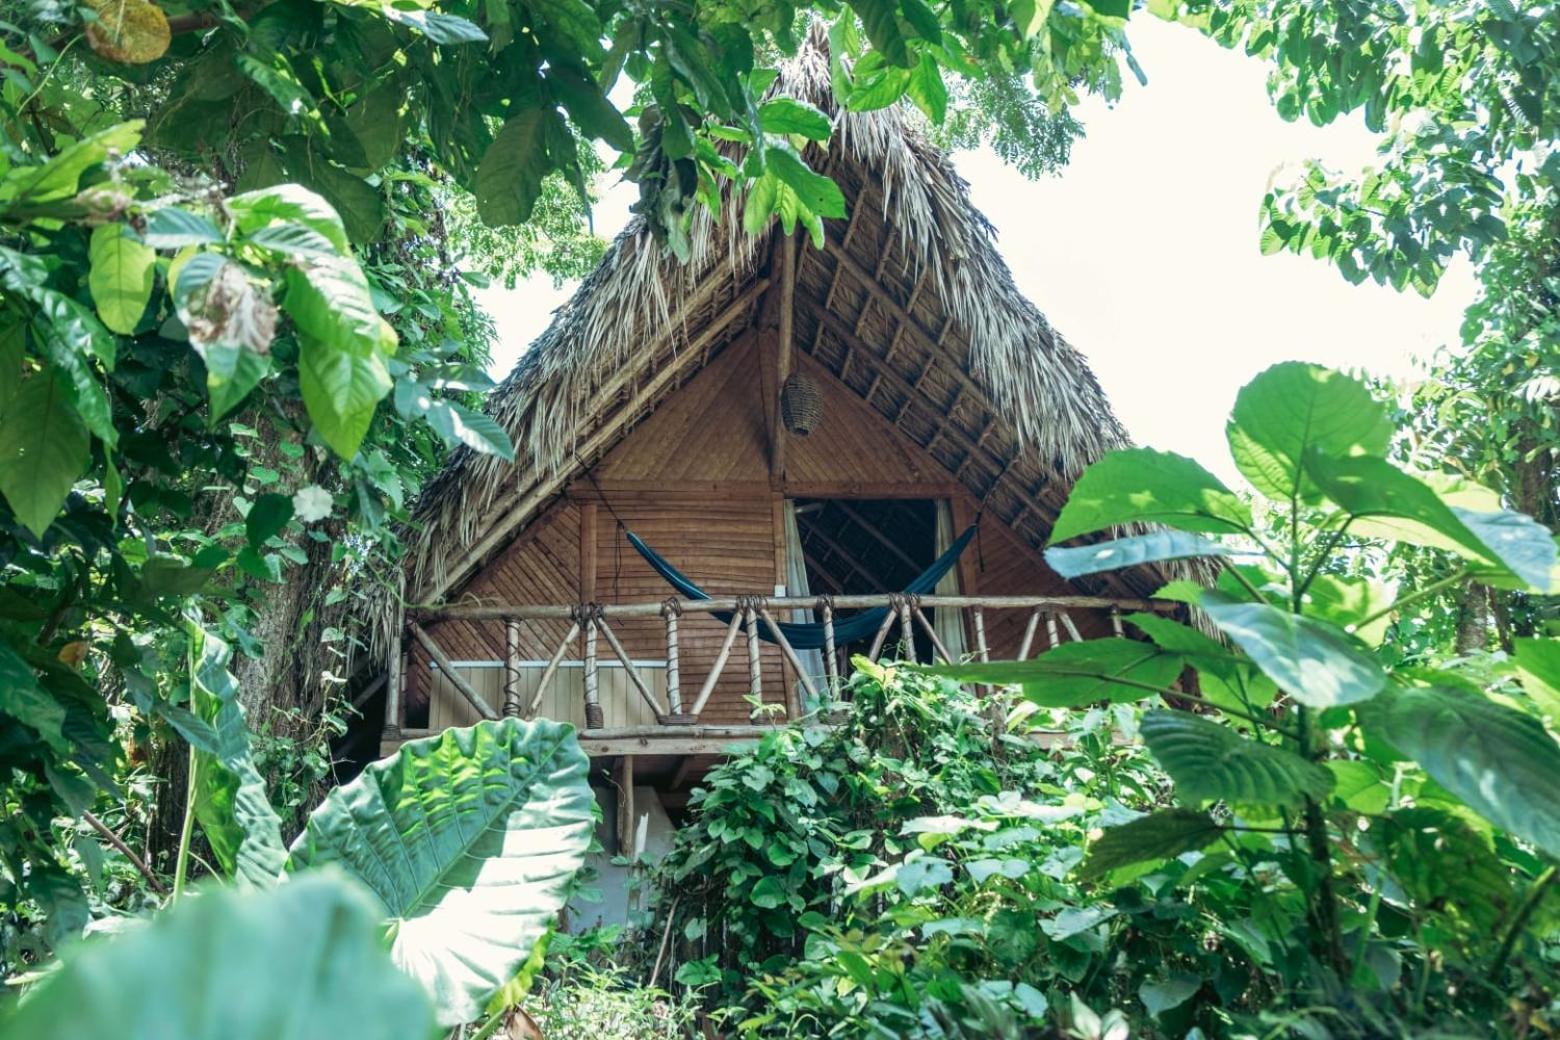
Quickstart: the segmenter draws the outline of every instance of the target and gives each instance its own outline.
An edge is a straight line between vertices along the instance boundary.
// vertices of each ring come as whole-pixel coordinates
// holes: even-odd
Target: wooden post
[[[835,694],[839,682],[836,652],[832,602],[822,600],[822,621],[824,628],[824,660],[827,680],[832,698]]]
[[[674,600],[668,600],[663,606],[666,630],[667,668],[666,672],[669,713],[675,716],[682,716],[682,702],[680,688],[680,673],[678,619],[680,609]]]
[[[747,638],[748,665],[750,685],[750,693],[762,704],[762,685],[759,637],[756,614],[751,605],[747,605],[743,609]]]
[[[635,669],[629,656],[604,618],[596,618],[595,624],[626,672],[629,681],[657,717],[663,714],[662,707],[655,701],[654,697]]]
[[[390,642],[388,666],[388,685],[382,734],[385,739],[397,739],[403,726],[402,711],[402,682],[404,667],[403,629],[399,617],[397,627]]]
[[[1122,620],[1119,609],[1112,607],[1110,611],[1110,618],[1113,634],[1119,638],[1124,636]]]
[[[534,718],[539,710],[542,703],[544,694],[560,665],[570,644],[576,639],[580,631],[579,621],[572,622],[565,636],[559,643],[542,674],[526,715],[527,718]]]
[[[584,689],[586,728],[591,729],[599,729],[604,727],[604,714],[599,701],[597,663],[597,632],[595,619],[587,615],[583,620],[584,644]]]
[[[634,794],[635,771],[633,755],[624,755],[619,758],[614,774],[614,782],[617,788],[617,827],[618,855],[631,859],[635,857],[636,813]]]
[[[1055,612],[1047,612],[1046,619],[1047,634],[1050,648],[1054,648],[1058,646],[1060,641],[1059,638],[1057,620]]]
[[[794,240],[777,229],[779,261],[778,338],[776,350],[776,380],[772,391],[775,395],[770,442],[771,446],[770,467],[771,483],[778,485],[784,481],[785,475],[787,434],[778,396],[792,370],[794,333],[794,305],[796,281],[796,253]]]
[[[919,607],[914,607],[913,612],[915,620],[919,622],[930,639],[934,649],[942,658],[945,663],[952,664],[957,663],[952,658],[948,650],[936,632],[934,627],[924,613]]]
[[[1063,626],[1067,632],[1070,640],[1076,642],[1083,641],[1083,637],[1067,612],[1063,611],[1060,614],[1060,619]]]
[[[761,609],[760,616],[768,627],[776,643],[796,674],[810,701],[817,703],[818,694],[810,679],[805,673],[801,661],[770,612],[766,609]],[[785,692],[788,717],[793,720],[800,718],[803,713],[800,704],[793,688],[788,684]]]
[[[987,642],[983,608],[975,606],[972,615],[976,638],[976,644],[978,657],[981,662],[987,662],[989,658],[989,651]]]
[[[742,613],[734,611],[722,644],[690,713],[697,717],[704,709],[727,662],[742,622]]]
[[[521,715],[520,694],[520,622],[513,618],[506,620],[506,654],[505,683],[503,713],[505,717],[517,718]]]
[[[1030,613],[1026,625],[1018,654],[1018,660],[1027,660],[1032,647],[1037,628],[1040,620],[1040,610],[1035,610]]]
[[[498,715],[465,678],[459,675],[453,664],[422,627],[415,622],[409,622],[408,627],[414,638],[425,650],[449,680],[479,714],[483,719],[497,719]]]
[[[908,597],[899,597],[898,609],[901,631],[901,651],[903,659],[913,661],[917,659],[917,653],[911,615],[911,607]]]
[[[884,618],[875,635],[869,650],[869,659],[876,662],[880,655],[888,632],[896,619],[895,611],[891,608],[886,610]]]

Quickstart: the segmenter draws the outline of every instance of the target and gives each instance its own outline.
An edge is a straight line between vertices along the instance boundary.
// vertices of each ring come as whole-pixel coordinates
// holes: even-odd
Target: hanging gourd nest
[[[790,376],[781,387],[780,402],[783,423],[788,431],[799,436],[808,436],[822,419],[822,393],[816,381],[802,373],[798,372]]]

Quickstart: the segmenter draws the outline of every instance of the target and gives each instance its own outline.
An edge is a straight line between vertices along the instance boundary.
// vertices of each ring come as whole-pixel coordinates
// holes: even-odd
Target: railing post
[[[595,604],[582,604],[580,610],[584,642],[584,688],[586,728],[591,729],[604,729],[604,715],[599,699],[597,665],[597,632],[594,614]]]
[[[1018,655],[1018,660],[1027,660],[1031,650],[1038,625],[1040,620],[1041,612],[1037,609],[1030,613],[1023,635]]]
[[[562,662],[569,646],[578,636],[581,630],[577,616],[571,623],[567,632],[556,648],[541,676],[526,715],[527,718],[534,718],[541,707],[545,693]]]
[[[895,596],[897,603],[896,607],[901,629],[901,651],[903,659],[913,661],[917,659],[917,654],[913,626],[911,616],[911,605],[909,597],[902,595]]]
[[[503,716],[516,719],[521,715],[520,692],[520,624],[517,619],[511,618],[506,620],[506,659]]]
[[[1046,619],[1047,635],[1050,648],[1055,649],[1060,643],[1056,613],[1054,612],[1047,612]]]
[[[759,634],[756,613],[750,601],[744,603],[742,611],[746,627],[750,693],[761,705],[762,694],[761,663],[759,645]]]
[[[821,612],[824,635],[824,660],[827,683],[831,698],[835,695],[838,683],[837,667],[832,598],[820,597],[816,603]]]
[[[399,739],[403,724],[402,714],[404,660],[404,623],[398,615],[396,627],[389,646],[388,677],[385,712],[382,730],[382,739]]]
[[[1119,638],[1124,636],[1122,621],[1119,609],[1113,606],[1109,611],[1112,629],[1115,636]]]
[[[662,613],[665,620],[667,663],[666,669],[667,695],[669,711],[672,716],[682,717],[683,713],[680,689],[680,669],[678,625],[682,607],[676,598],[669,598],[662,604]]]
[[[978,657],[982,663],[989,661],[989,650],[987,642],[983,608],[976,606],[973,610],[973,623],[975,631]]]

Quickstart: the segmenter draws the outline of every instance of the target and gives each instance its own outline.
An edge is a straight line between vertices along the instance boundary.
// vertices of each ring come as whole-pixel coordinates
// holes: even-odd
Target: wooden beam
[[[633,755],[625,754],[620,757],[614,770],[614,783],[617,788],[617,827],[618,855],[630,859],[634,858],[635,820],[636,812],[634,794],[635,772]]]
[[[498,718],[497,714],[463,676],[459,674],[454,664],[423,628],[414,620],[408,623],[408,630],[438,666],[441,671],[479,714],[482,718],[490,720]]]
[[[959,590],[962,595],[973,596],[979,594],[978,563],[974,554],[967,552],[960,556],[956,565],[959,578]],[[950,496],[949,503],[954,537],[956,537],[970,526],[974,519],[969,498],[964,495]]]
[[[789,435],[784,422],[779,396],[786,381],[790,376],[793,362],[795,290],[796,284],[796,239],[777,233],[779,258],[778,307],[778,340],[775,353],[775,375],[770,444],[770,481],[777,486],[784,481],[786,466],[786,448]]]
[[[675,352],[620,409],[576,446],[575,455],[588,461],[618,438],[630,426],[641,405],[654,398],[700,356],[703,349],[713,343],[738,318],[749,314],[751,304],[768,288],[769,278],[761,277],[740,293],[685,346]],[[528,488],[517,488],[504,500],[490,507],[499,518],[446,572],[444,578],[419,591],[416,600],[429,603],[442,597],[448,590],[464,581],[490,552],[502,545],[541,503],[558,493],[573,477],[573,471],[566,470],[532,483]],[[582,410],[588,414],[603,413],[630,381],[631,373],[626,369],[608,381]],[[700,291],[678,313],[685,315],[693,301],[708,294]],[[673,318],[672,327],[680,327],[680,319]]]
[[[871,570],[859,561],[846,549],[828,535],[817,526],[810,526],[808,537],[818,539],[832,552],[839,556],[854,570],[880,588],[883,584],[882,579]]]

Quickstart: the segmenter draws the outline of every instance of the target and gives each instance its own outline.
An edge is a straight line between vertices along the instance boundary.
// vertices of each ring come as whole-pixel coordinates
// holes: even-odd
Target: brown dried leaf
[[[86,35],[89,45],[100,56],[111,61],[126,64],[145,64],[160,58],[167,50],[171,41],[171,31],[166,15],[156,5],[145,0],[89,0],[89,4],[98,16],[97,21],[88,26]]]
[[[215,344],[240,346],[260,354],[267,354],[275,332],[278,311],[268,295],[258,291],[239,264],[226,262],[209,282],[190,294],[181,313],[192,344],[199,348]]]

